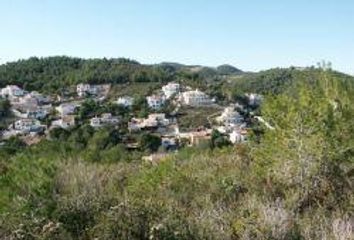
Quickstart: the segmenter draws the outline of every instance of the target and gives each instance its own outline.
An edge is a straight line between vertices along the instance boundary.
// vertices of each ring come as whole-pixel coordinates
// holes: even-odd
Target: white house
[[[83,97],[89,94],[90,95],[103,95],[103,96],[107,95],[110,89],[110,84],[93,85],[87,84],[78,84],[76,88],[76,89],[78,96]]]
[[[102,119],[104,123],[113,124],[118,124],[119,122],[119,121],[118,117],[111,116],[113,115],[110,113],[104,113],[101,115],[101,119]]]
[[[180,92],[180,85],[181,84],[172,82],[162,87],[162,91],[163,91],[167,99],[168,99],[172,96],[176,94],[179,94]]]
[[[90,121],[90,125],[93,127],[100,127],[102,126],[101,119],[97,117],[93,117],[95,118],[91,118]]]
[[[148,118],[144,120],[144,123],[145,127],[158,126],[166,126],[170,123],[168,119],[167,120],[164,113],[159,113],[157,114],[149,114]]]
[[[245,142],[247,139],[247,131],[243,130],[238,130],[236,129],[232,131],[229,135],[229,139],[233,144]]]
[[[73,116],[62,116],[62,118],[58,120],[53,121],[51,126],[54,127],[59,127],[65,129],[75,126],[75,117]]]
[[[85,84],[82,83],[77,85],[77,90],[76,88],[78,96],[83,97],[87,95],[87,94],[96,95],[98,90],[96,86],[95,85]]]
[[[157,110],[161,108],[164,104],[166,99],[165,98],[164,96],[156,95],[151,95],[153,96],[148,96],[146,99],[149,106],[151,108],[155,110]]]
[[[63,116],[67,115],[72,114],[74,113],[77,107],[76,105],[68,103],[64,103],[55,108],[56,110],[57,111]]]
[[[209,141],[211,138],[212,129],[205,129],[196,131],[188,132],[179,132],[179,129],[178,132],[178,136],[177,134],[178,139],[186,139],[189,143],[190,146],[197,145],[202,142],[207,141]]]
[[[19,87],[15,85],[7,85],[6,87],[1,89],[1,95],[4,97],[10,97],[8,98],[19,97],[24,96],[25,92],[24,90]]]
[[[147,119],[138,118],[134,118],[128,123],[128,127],[129,131],[138,131],[144,128],[155,128],[160,126],[164,127],[169,125],[171,123],[169,119],[167,119],[164,113],[160,113],[156,114],[150,114]]]
[[[125,107],[131,107],[133,105],[134,99],[134,98],[129,96],[125,96],[123,97],[119,97],[117,101],[117,104],[120,105],[124,106]]]
[[[38,132],[44,129],[44,128],[40,123],[38,120],[32,119],[21,119],[19,120],[14,122],[9,128],[20,132],[23,133]]]
[[[185,104],[186,105],[195,106],[199,106],[208,105],[212,103],[213,102],[208,95],[203,92],[202,92],[197,89],[195,91],[191,91],[183,92],[180,97],[181,102]]]
[[[35,106],[43,104],[50,103],[51,102],[51,98],[47,96],[45,96],[35,91],[34,91],[30,93],[26,93],[26,91],[24,94],[17,97],[15,97],[11,98],[11,101],[12,105],[17,105],[17,104],[25,106],[25,105],[30,106]]]
[[[248,97],[249,105],[254,106],[259,106],[261,102],[263,99],[263,97],[261,95],[253,93],[248,93],[250,94],[246,94],[247,99]]]
[[[223,123],[226,126],[233,126],[242,123],[244,119],[243,118],[234,108],[235,107],[226,107],[221,115],[221,116],[218,117],[217,120],[219,123]]]
[[[130,132],[134,132],[139,131],[143,128],[143,121],[145,120],[138,118],[132,118],[134,119],[130,119],[132,120],[128,122],[128,129]]]
[[[46,96],[36,91],[33,91],[26,95],[27,96],[28,96],[37,100],[38,104],[44,104],[49,103],[53,100],[48,96]]]
[[[99,119],[99,117],[95,117],[90,119],[90,125],[93,127],[100,127],[106,125],[114,125],[119,123],[119,121],[118,117],[113,117],[112,114],[108,113],[103,113]]]
[[[18,102],[17,100],[16,102],[23,105],[30,105],[35,106],[39,104],[39,102],[37,98],[29,94],[27,94],[18,98]]]
[[[48,115],[48,113],[45,109],[39,108],[35,108],[37,109],[28,109],[25,114],[27,115],[26,117],[28,118],[43,119]]]
[[[39,107],[27,107],[23,108],[13,108],[11,109],[13,113],[16,117],[25,118],[43,119],[44,118],[48,115],[48,111],[46,109]]]

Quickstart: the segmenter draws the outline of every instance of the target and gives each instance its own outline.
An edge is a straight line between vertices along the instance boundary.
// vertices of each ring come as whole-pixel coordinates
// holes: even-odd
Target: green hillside
[[[277,69],[228,79],[214,90],[225,92],[232,86],[229,95],[237,94],[240,89],[268,93],[260,110],[263,117],[275,130],[264,129],[261,138],[253,138],[246,144],[218,149],[186,148],[155,166],[145,164],[122,148],[118,135],[107,130],[94,133],[83,127],[72,133],[58,133],[53,141],[44,141],[32,147],[24,148],[21,142],[12,141],[2,148],[0,159],[0,239],[253,239],[337,239],[350,239],[352,232],[348,232],[353,220],[354,134],[354,81],[351,77],[328,70],[310,69],[303,71],[292,69]],[[26,69],[20,74],[8,69],[16,69],[22,62],[1,66],[0,84],[10,83],[9,78],[3,76],[11,76],[11,83],[25,83],[34,88],[39,76],[41,81],[48,82],[48,88],[62,80],[69,83],[77,82],[79,69],[87,69],[91,63],[96,66],[106,60],[83,62],[78,59],[59,58],[66,63],[66,70],[55,70],[54,58],[53,68],[39,68],[30,73]],[[130,61],[122,63],[107,59],[113,69],[128,65],[132,69],[145,69],[146,67]],[[89,72],[82,76],[85,81],[100,81]],[[164,69],[160,78],[165,81],[169,76]],[[113,74],[111,80],[119,82],[117,76]],[[35,65],[43,60],[32,59]],[[106,76],[104,71],[98,76]],[[34,71],[36,77],[30,78]],[[75,61],[78,66],[72,67]]]
[[[190,66],[173,63],[164,63],[153,65],[145,65],[132,60],[122,58],[114,59],[85,59],[61,56],[56,57],[38,58],[34,57],[29,59],[0,65],[0,88],[8,84],[16,84],[28,90],[36,90],[50,93],[55,92],[59,92],[67,87],[80,83],[93,83],[97,84],[108,83],[115,84],[156,82],[161,83],[181,79],[195,81],[201,81],[227,74],[228,75],[238,74],[242,71],[228,65],[221,66],[217,69],[198,66]]]
[[[0,87],[9,84],[16,84],[30,90],[38,90],[50,92],[59,90],[68,86],[80,83],[115,83],[117,84],[131,82],[162,82],[170,80],[170,73],[162,68],[152,66],[142,65],[135,61],[127,59],[84,59],[67,57],[32,58],[6,64],[0,66]]]

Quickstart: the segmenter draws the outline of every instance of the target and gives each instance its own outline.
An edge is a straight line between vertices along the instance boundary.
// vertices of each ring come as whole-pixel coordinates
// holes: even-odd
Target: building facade
[[[167,99],[171,98],[172,96],[180,93],[180,85],[181,84],[172,82],[162,87],[162,90]]]
[[[199,106],[208,105],[212,103],[212,101],[208,95],[203,92],[202,92],[197,89],[195,91],[191,91],[183,92],[180,99],[183,104],[193,106]]]
[[[162,107],[165,103],[165,98],[164,96],[156,95],[151,95],[153,96],[149,96],[146,98],[148,105],[151,109],[158,110],[162,108]]]
[[[124,96],[126,97],[119,97],[117,101],[117,104],[125,107],[130,107],[132,106],[134,102],[134,98],[129,96]]]

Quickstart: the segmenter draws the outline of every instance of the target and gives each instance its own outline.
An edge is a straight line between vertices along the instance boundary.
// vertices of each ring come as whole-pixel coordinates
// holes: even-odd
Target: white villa
[[[114,125],[119,123],[119,121],[118,117],[113,117],[111,113],[105,113],[100,116],[102,117],[95,117],[90,119],[90,125],[93,127],[101,127],[105,125]]]
[[[164,94],[166,97],[168,99],[173,96],[173,95],[178,94],[180,93],[180,89],[181,89],[180,85],[181,84],[172,82],[162,87],[162,92],[163,90]]]
[[[60,115],[64,116],[66,115],[73,114],[75,111],[77,107],[76,105],[68,103],[64,103],[55,108],[60,114]]]
[[[76,90],[79,97],[83,97],[87,95],[88,94],[96,95],[97,94],[97,90],[98,90],[96,86],[94,85],[86,84],[80,83],[82,84],[78,84]]]
[[[31,133],[37,133],[43,131],[45,128],[45,126],[41,125],[39,121],[34,119],[21,119],[16,121],[8,127],[8,130],[3,132],[3,137],[8,137],[18,135],[23,135]]]
[[[110,84],[106,84],[96,85],[84,84],[82,83],[77,85],[76,90],[79,97],[83,97],[89,94],[90,95],[105,95],[109,92],[110,88]]]
[[[116,103],[119,105],[126,107],[131,107],[133,105],[134,99],[134,98],[129,96],[125,96],[123,97],[119,97]]]
[[[199,106],[208,105],[212,103],[213,102],[208,95],[203,92],[202,92],[197,89],[195,91],[191,91],[183,92],[180,97],[180,100],[183,104],[193,106]]]
[[[65,129],[75,126],[75,117],[73,116],[62,116],[62,118],[58,120],[53,121],[51,127],[59,127]]]
[[[6,93],[10,92],[6,90],[5,92],[5,96],[7,96],[10,98],[12,105],[16,105],[19,104],[25,106],[25,105],[30,106],[36,106],[42,104],[47,104],[51,102],[51,98],[47,96],[45,96],[35,91],[28,93],[25,91],[23,91],[23,94],[19,94],[21,93],[21,90],[17,91],[17,95],[10,95],[12,96],[11,98],[9,94]]]
[[[31,92],[24,97],[26,97],[36,99],[37,103],[39,104],[43,104],[50,103],[52,101],[50,97],[48,96],[46,96],[36,91],[33,91]]]
[[[25,95],[25,91],[19,87],[15,85],[7,85],[6,87],[1,89],[1,95],[4,97],[9,97],[10,99],[13,98],[20,97]]]
[[[145,119],[137,118],[133,118],[128,124],[128,129],[131,131],[138,131],[144,128],[155,128],[160,126],[164,127],[169,125],[171,123],[169,119],[167,119],[164,113],[160,113],[156,114],[151,114]]]
[[[179,132],[179,129],[176,129],[176,134],[178,139],[184,139],[188,140],[190,146],[197,145],[202,142],[205,141],[209,141],[211,138],[212,129],[206,129],[197,131],[185,132]]]
[[[235,109],[235,108],[231,106],[232,107],[227,107],[225,108],[223,113],[216,119],[219,123],[223,123],[226,126],[234,126],[242,123],[244,119],[243,118]]]
[[[146,99],[149,106],[151,108],[155,110],[157,110],[161,108],[164,104],[166,100],[164,96],[156,95],[151,95],[153,96],[148,96]]]
[[[144,120],[144,125],[147,126],[155,126],[153,125],[167,126],[170,122],[166,117],[164,113],[159,113],[155,114],[149,114],[148,118]]]
[[[250,94],[246,94],[247,99],[248,97],[249,105],[254,106],[259,106],[261,102],[263,99],[263,97],[261,95],[253,93],[248,93]]]
[[[27,118],[42,119],[46,117],[49,114],[47,109],[41,107],[35,106],[29,106],[25,107],[21,107],[13,108],[11,109],[13,113],[16,117],[23,118]]]
[[[19,97],[17,101],[16,102],[16,103],[24,105],[30,105],[35,106],[39,104],[39,102],[37,98],[29,94],[26,94],[26,95]]]
[[[245,130],[240,130],[234,129],[229,135],[229,139],[233,144],[245,142],[247,139],[247,131]]]

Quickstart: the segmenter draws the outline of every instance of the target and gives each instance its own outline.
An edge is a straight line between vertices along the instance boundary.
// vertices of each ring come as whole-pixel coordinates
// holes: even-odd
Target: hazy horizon
[[[354,31],[350,31],[354,23],[354,1],[344,0],[339,3],[331,0],[323,1],[315,0],[311,2],[302,0],[291,3],[275,0],[265,2],[260,0],[249,2],[227,0],[222,2],[202,0],[170,2],[155,0],[148,2],[140,0],[126,1],[105,0],[101,1],[89,0],[67,1],[45,1],[5,0],[0,5],[0,25],[5,33],[0,40],[0,64],[34,56],[41,57],[63,55],[84,58],[112,58],[123,57],[133,59],[146,64],[165,62],[175,62],[194,65],[213,66],[229,64],[246,71],[257,71],[279,67],[299,66],[303,67],[315,65],[320,60],[332,61],[333,69],[354,75]]]

